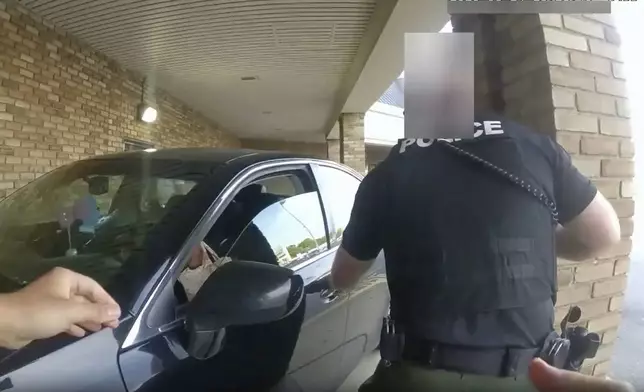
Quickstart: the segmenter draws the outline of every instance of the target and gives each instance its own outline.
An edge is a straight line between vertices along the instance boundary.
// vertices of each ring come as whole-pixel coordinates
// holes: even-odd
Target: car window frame
[[[178,326],[183,324],[183,320],[177,317],[174,306],[170,312],[165,305],[171,303],[176,303],[174,285],[189,258],[193,248],[198,245],[211,229],[238,192],[247,185],[270,174],[303,169],[307,174],[313,188],[317,192],[326,232],[328,245],[329,241],[328,225],[321,196],[312,166],[312,164],[326,162],[320,160],[305,158],[286,158],[256,163],[245,168],[235,175],[212,202],[174,257],[163,265],[144,289],[147,293],[142,293],[143,300],[138,309],[132,309],[132,313],[136,315],[133,325],[123,341],[122,349],[126,349],[143,343]],[[296,266],[291,270],[295,272],[329,255],[334,249],[327,250]]]
[[[320,171],[320,167],[323,167],[340,171],[354,178],[360,183],[364,179],[363,175],[349,167],[343,165],[333,164],[328,164],[330,161],[318,161],[310,165],[312,173],[313,173],[321,203],[324,216],[324,220],[326,224],[328,244],[329,250],[337,250],[341,244],[339,243],[332,247],[331,244],[331,222],[333,222],[335,227],[335,223],[332,217],[328,216],[331,214],[327,210],[320,181],[319,180],[321,176]]]

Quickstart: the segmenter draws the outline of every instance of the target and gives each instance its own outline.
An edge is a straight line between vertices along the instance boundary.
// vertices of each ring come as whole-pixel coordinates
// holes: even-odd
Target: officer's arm
[[[556,248],[558,256],[573,261],[580,261],[594,258],[612,246],[620,240],[620,229],[618,217],[611,205],[592,183],[577,170],[572,163],[569,155],[560,146],[553,142],[556,151],[555,160],[555,199],[559,211],[560,225],[556,230]]]
[[[382,249],[382,240],[381,235],[383,226],[381,201],[385,196],[384,180],[381,170],[381,165],[369,173],[362,182],[356,194],[350,220],[344,231],[342,243],[336,254],[331,273],[331,284],[334,289],[343,290],[349,289],[356,285],[362,276],[371,266],[374,260]]]

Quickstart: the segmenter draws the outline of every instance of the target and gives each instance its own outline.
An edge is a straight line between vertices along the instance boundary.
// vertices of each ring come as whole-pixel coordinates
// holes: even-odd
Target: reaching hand
[[[63,268],[55,268],[16,293],[0,295],[0,345],[7,348],[15,349],[23,347],[34,340],[48,338],[65,332],[78,337],[84,336],[87,330],[96,332],[104,327],[116,328],[121,312],[119,306],[97,282],[88,277]]]
[[[550,366],[540,359],[537,359],[532,362],[529,373],[530,379],[539,392],[635,392],[635,389],[630,385],[623,382],[598,378],[558,369]]]

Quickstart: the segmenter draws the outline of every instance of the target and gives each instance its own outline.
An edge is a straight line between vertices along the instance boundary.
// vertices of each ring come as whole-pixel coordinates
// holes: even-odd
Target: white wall
[[[364,125],[365,133],[365,143],[370,144],[393,145],[397,143],[398,139],[403,138],[404,126],[403,109],[377,102],[365,113]]]

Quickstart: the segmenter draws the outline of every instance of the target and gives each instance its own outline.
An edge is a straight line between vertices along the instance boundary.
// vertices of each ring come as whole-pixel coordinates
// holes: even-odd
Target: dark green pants
[[[488,392],[538,392],[527,378],[501,378],[488,376],[470,375],[430,369],[414,364],[409,363],[393,364],[387,368],[381,361],[372,377],[360,387],[359,392],[375,392],[394,391],[417,392],[429,392],[433,391],[448,392],[475,391]]]

